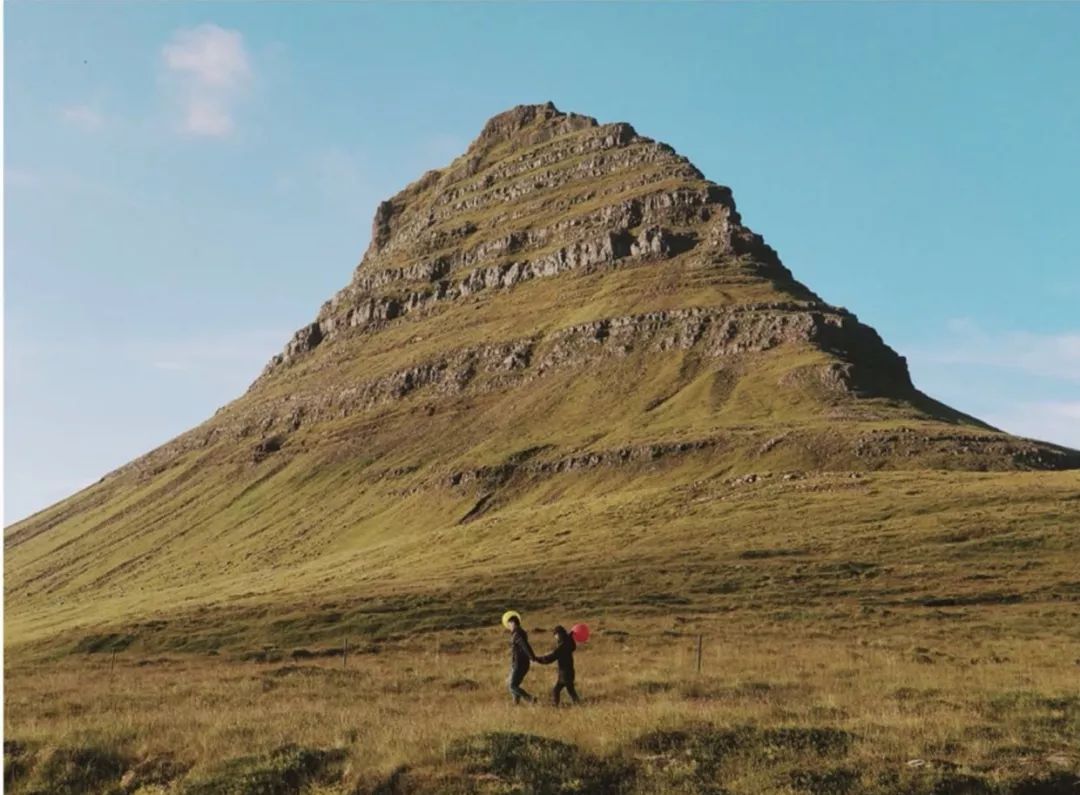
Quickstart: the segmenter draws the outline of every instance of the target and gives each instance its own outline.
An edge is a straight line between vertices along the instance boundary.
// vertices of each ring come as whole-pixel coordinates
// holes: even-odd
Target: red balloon
[[[570,633],[576,642],[581,643],[587,642],[590,636],[589,628],[584,623],[580,623],[573,626]]]

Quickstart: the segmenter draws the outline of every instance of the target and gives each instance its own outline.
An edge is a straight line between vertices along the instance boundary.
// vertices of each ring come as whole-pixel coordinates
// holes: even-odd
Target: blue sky
[[[732,187],[745,221],[769,240],[796,275],[832,303],[849,307],[907,357],[923,391],[1007,429],[1080,447],[1080,46],[1080,4],[896,4],[476,5],[14,3],[5,3],[5,523],[52,503],[201,420],[246,388],[270,356],[348,279],[367,243],[374,206],[427,169],[445,164],[468,145],[488,117],[515,104],[545,101],[607,121],[625,120],[690,157],[709,178]]]

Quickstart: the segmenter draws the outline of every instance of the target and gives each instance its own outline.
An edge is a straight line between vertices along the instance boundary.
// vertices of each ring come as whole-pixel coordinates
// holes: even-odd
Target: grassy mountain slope
[[[1075,452],[1009,437],[927,398],[912,386],[903,360],[848,311],[829,306],[795,280],[759,236],[742,226],[729,191],[709,182],[686,160],[623,124],[606,125],[547,106],[519,107],[492,119],[467,152],[442,171],[430,173],[378,208],[369,249],[351,282],[289,344],[245,394],[191,431],[49,509],[8,529],[5,537],[8,646],[40,641],[96,625],[215,610],[218,642],[229,643],[232,605],[306,603],[314,593],[353,594],[357,600],[402,589],[423,592],[450,575],[483,591],[486,580],[511,567],[498,549],[513,550],[516,564],[542,568],[560,533],[569,533],[582,568],[612,565],[646,514],[634,501],[651,493],[676,520],[651,529],[649,543],[682,559],[698,538],[680,489],[707,489],[751,473],[790,473],[772,503],[777,522],[791,521],[802,477],[842,472],[916,472],[935,494],[946,469],[963,482],[975,507],[1009,483],[959,472],[1070,468],[1080,463]],[[709,519],[758,532],[724,504],[703,497]],[[930,513],[918,492],[893,498],[914,513]],[[824,522],[833,511],[829,496],[815,508]],[[1050,492],[1076,481],[1044,479]],[[886,490],[906,476],[881,476]],[[593,598],[607,599],[604,575]],[[714,562],[703,549],[703,577]]]

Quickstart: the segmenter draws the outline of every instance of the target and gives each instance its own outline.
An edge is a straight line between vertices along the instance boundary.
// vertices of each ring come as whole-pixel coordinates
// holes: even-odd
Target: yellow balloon
[[[512,610],[508,610],[503,614],[502,619],[502,624],[505,628],[509,628],[509,623],[511,618],[517,618],[520,623],[521,618],[520,614]]]

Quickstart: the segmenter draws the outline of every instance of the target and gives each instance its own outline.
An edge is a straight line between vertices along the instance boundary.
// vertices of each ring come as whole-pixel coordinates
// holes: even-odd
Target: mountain
[[[559,599],[627,606],[634,592],[707,592],[724,566],[700,542],[697,528],[722,522],[750,543],[766,519],[798,527],[848,520],[865,507],[881,523],[909,508],[914,515],[963,509],[982,516],[1012,484],[1051,491],[1069,483],[1017,472],[1080,468],[1076,451],[1009,436],[927,397],[913,385],[904,359],[850,311],[830,305],[795,279],[762,237],[743,225],[730,190],[708,181],[687,159],[630,127],[559,111],[550,104],[517,107],[492,118],[466,152],[444,169],[429,172],[377,208],[368,249],[352,278],[272,360],[247,392],[202,424],[5,532],[8,645],[89,642],[113,632],[148,647],[208,649],[257,638],[285,642],[324,637],[344,624],[369,633],[432,623],[480,624],[510,596],[537,606]],[[558,569],[582,572],[573,587],[552,595]]]

